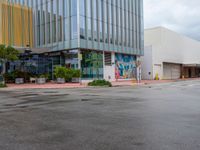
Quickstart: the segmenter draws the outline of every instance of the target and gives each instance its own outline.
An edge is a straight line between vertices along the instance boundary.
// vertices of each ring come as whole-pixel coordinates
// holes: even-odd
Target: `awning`
[[[200,68],[200,64],[183,64],[183,67],[193,67]]]

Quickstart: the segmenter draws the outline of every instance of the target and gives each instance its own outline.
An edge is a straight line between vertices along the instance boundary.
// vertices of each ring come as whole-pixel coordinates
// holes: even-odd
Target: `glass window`
[[[86,39],[85,28],[85,17],[81,16],[80,19],[80,38],[82,39]]]
[[[102,79],[103,77],[103,54],[102,52],[92,51],[83,50],[82,53],[82,57],[83,57],[81,65],[82,71],[82,78],[91,79]]]
[[[92,27],[91,20],[89,17],[87,20],[88,31],[87,32],[88,36],[88,40],[92,40],[92,29],[91,25]]]
[[[78,17],[75,16],[71,17],[71,39],[77,39],[77,18]]]
[[[80,15],[85,16],[85,0],[80,0]]]
[[[95,41],[99,40],[97,38],[97,20],[92,21],[94,22],[93,27],[94,31],[93,36],[94,34],[94,41]]]
[[[96,19],[97,19],[97,5],[96,0],[92,0],[93,4],[93,18]]]
[[[100,38],[100,42],[103,42],[103,22],[101,20],[99,23]]]
[[[65,0],[63,1],[64,13],[64,18],[68,16],[69,16],[68,11],[68,4],[69,0]]]
[[[91,7],[92,9],[91,4],[91,0],[87,0],[87,17],[91,18]]]
[[[71,16],[76,16],[77,14],[77,0],[71,0],[71,9],[72,7],[71,12]]]
[[[65,26],[64,31],[64,41],[69,41],[69,20],[70,19],[66,18],[64,20],[64,28]]]

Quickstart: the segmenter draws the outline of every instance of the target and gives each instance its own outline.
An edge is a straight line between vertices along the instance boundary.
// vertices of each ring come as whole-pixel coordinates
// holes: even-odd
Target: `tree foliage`
[[[7,47],[4,45],[0,45],[0,59],[5,62],[8,61],[14,61],[18,59],[19,51],[14,48],[10,46],[7,46]]]
[[[0,45],[0,66],[2,63],[3,67],[3,70],[0,70],[0,73],[5,73],[6,69],[6,63],[9,61],[13,61],[17,60],[19,55],[19,51],[14,48],[10,46]]]

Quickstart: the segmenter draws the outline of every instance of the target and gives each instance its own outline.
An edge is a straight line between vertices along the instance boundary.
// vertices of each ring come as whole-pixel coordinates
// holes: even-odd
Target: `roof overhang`
[[[199,67],[200,69],[200,64],[183,64],[183,67]]]
[[[46,48],[35,48],[21,47],[13,47],[16,49],[21,53],[31,52],[29,53],[34,54],[40,54],[47,53],[51,52],[50,49]]]

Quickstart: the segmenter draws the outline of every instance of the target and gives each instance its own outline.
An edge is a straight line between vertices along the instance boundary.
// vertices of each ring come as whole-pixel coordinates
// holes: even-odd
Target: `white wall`
[[[105,63],[104,66],[104,79],[110,81],[115,81],[115,53],[112,53],[112,66],[105,66]]]
[[[142,79],[149,80],[153,78],[152,58],[152,46],[146,46],[144,49],[144,56],[141,57],[141,61],[142,63],[141,62],[142,74]]]
[[[151,45],[152,47],[152,56],[153,76],[155,77],[156,72],[159,73],[160,78],[164,77],[163,76],[163,62],[173,63],[178,64],[200,64],[200,42],[189,38],[172,31],[163,27],[156,27],[158,28],[154,28],[145,30],[145,46],[147,46]]]

